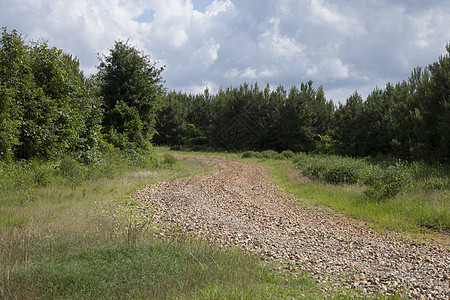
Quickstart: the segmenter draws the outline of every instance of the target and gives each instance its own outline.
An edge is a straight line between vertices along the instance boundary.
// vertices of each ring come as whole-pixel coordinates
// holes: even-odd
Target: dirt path
[[[444,247],[408,242],[396,237],[383,235],[375,231],[350,224],[345,217],[335,213],[295,205],[282,197],[283,192],[272,182],[268,168],[256,164],[209,157],[178,156],[176,157],[192,159],[211,165],[218,171],[187,178],[153,184],[137,192],[134,197],[142,203],[140,207],[143,218],[152,213],[154,222],[167,222],[178,225],[181,231],[212,238],[219,244],[237,246],[250,251],[265,254],[268,258],[291,260],[294,269],[310,271],[320,282],[328,278],[336,285],[345,285],[361,289],[369,293],[378,292],[385,294],[405,290],[412,298],[450,299],[449,275],[450,271],[450,250]]]

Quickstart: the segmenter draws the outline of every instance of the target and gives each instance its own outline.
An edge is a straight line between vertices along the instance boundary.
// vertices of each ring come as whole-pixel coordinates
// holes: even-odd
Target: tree
[[[426,135],[426,140],[429,150],[434,154],[430,157],[435,157],[440,160],[446,162],[450,162],[450,44],[446,45],[447,54],[440,57],[439,61],[427,66],[431,76],[428,82],[427,94],[421,106],[424,111],[423,116]]]
[[[59,157],[69,152],[78,152],[84,159],[96,153],[99,136],[99,117],[101,113],[101,108],[98,104],[99,99],[91,94],[89,82],[80,70],[78,60],[54,47],[49,48],[46,42],[38,42],[27,44],[16,31],[8,33],[4,27],[1,39],[0,64],[0,158],[7,159],[13,157],[26,159],[34,157],[51,158]]]
[[[24,97],[25,91],[29,90],[28,85],[32,82],[30,74],[27,69],[27,63],[29,60],[26,46],[21,36],[15,31],[8,33],[6,28],[2,28],[2,33],[0,41],[0,159],[11,160],[16,148],[20,143],[19,139],[20,129],[22,122],[22,111],[19,99]]]
[[[337,149],[338,153],[343,155],[356,156],[361,155],[361,150],[362,146],[360,141],[363,140],[367,130],[364,121],[363,110],[363,101],[360,95],[356,92],[347,99],[345,105],[340,104],[335,113],[335,127],[333,131],[333,139],[338,140]]]
[[[104,117],[103,122],[103,130],[110,142],[121,148],[147,148],[155,131],[155,118],[158,102],[163,92],[163,80],[161,76],[164,67],[157,68],[155,63],[150,60],[149,56],[129,45],[128,42],[118,41],[110,51],[109,55],[99,58],[101,62],[99,68],[100,92],[103,98]]]

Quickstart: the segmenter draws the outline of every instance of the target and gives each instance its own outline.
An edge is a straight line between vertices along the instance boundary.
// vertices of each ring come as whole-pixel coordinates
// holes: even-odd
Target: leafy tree
[[[84,159],[94,158],[99,137],[99,116],[101,112],[97,97],[93,96],[90,92],[89,82],[80,71],[78,60],[54,47],[50,48],[45,42],[36,42],[28,45],[16,31],[9,33],[4,27],[1,40],[0,67],[0,147],[1,157],[7,158],[13,156],[27,159],[33,157],[52,158],[61,156],[69,152],[80,152]]]
[[[360,140],[361,146],[361,151],[359,155],[364,156],[370,155],[371,156],[376,156],[380,154],[386,155],[392,152],[391,144],[392,136],[392,130],[390,122],[390,116],[389,112],[392,106],[388,98],[384,97],[386,92],[376,87],[368,96],[363,105],[363,113],[362,111],[366,131],[364,135],[360,137],[364,140]]]
[[[311,120],[309,115],[307,107],[309,99],[307,98],[311,97],[311,85],[308,86],[303,84],[302,83],[300,91],[296,86],[291,87],[289,94],[281,110],[280,118],[278,122],[280,130],[279,135],[281,138],[281,150],[304,151],[309,151],[311,146],[311,142],[313,138],[313,135],[310,124]]]
[[[431,156],[443,161],[450,162],[450,44],[446,45],[447,54],[440,57],[439,61],[427,66],[430,73],[430,78],[425,89],[426,94],[422,103],[421,107],[423,111],[423,121],[425,136],[425,143],[429,145],[428,156],[430,152],[435,152]]]
[[[156,116],[156,130],[157,134],[153,137],[153,141],[157,144],[162,145],[181,145],[183,142],[183,138],[185,134],[187,123],[186,116],[188,107],[185,102],[190,101],[183,98],[191,98],[185,94],[179,93],[172,91],[162,97],[161,104]]]
[[[0,43],[0,137],[0,159],[10,160],[14,157],[15,149],[20,144],[19,135],[22,122],[22,110],[20,104],[20,99],[26,96],[27,92],[30,92],[30,86],[32,82],[27,63],[29,59],[26,46],[22,38],[15,30],[9,33],[6,28],[2,28],[2,33]]]
[[[360,95],[356,92],[349,97],[344,105],[340,104],[335,113],[335,127],[333,131],[333,139],[338,140],[337,149],[338,153],[343,155],[356,156],[361,155],[361,145],[360,141],[363,139],[367,129],[364,122],[363,113],[363,101]]]
[[[163,92],[163,81],[161,75],[163,67],[158,68],[148,56],[128,44],[129,42],[117,41],[108,56],[100,57],[99,71],[98,75],[100,82],[100,92],[103,98],[104,115],[103,126],[108,139],[120,148],[147,148],[155,131],[155,118],[159,100]]]

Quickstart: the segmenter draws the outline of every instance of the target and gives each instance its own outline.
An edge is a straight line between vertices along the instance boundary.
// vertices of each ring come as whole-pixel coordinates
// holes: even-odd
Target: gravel
[[[317,282],[332,282],[325,290],[343,286],[370,294],[390,295],[396,293],[403,293],[408,297],[420,299],[450,299],[449,277],[450,273],[450,250],[446,246],[407,241],[394,233],[382,234],[351,221],[345,216],[327,209],[296,204],[289,199],[289,195],[273,183],[269,169],[261,165],[212,157],[188,156],[177,155],[177,158],[187,158],[211,165],[216,171],[192,177],[157,183],[146,187],[135,193],[134,198],[140,202],[139,211],[142,218],[151,218],[155,224],[168,224],[180,231],[212,240],[222,246],[237,246],[245,250],[261,254],[268,260],[287,261],[290,271],[306,271],[311,273]]]

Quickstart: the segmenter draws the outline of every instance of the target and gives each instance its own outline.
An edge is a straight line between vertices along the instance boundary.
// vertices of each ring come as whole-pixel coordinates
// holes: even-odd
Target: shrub
[[[292,151],[290,150],[286,150],[284,151],[280,153],[282,154],[280,154],[282,158],[289,159],[293,158],[295,155],[296,154]]]
[[[302,173],[312,179],[322,181],[333,184],[353,184],[357,183],[369,186],[364,192],[365,195],[374,200],[381,201],[394,197],[400,192],[409,186],[417,185],[419,178],[422,186],[429,186],[433,188],[443,188],[448,187],[448,177],[444,176],[442,172],[439,175],[435,174],[425,181],[418,174],[423,176],[427,173],[432,174],[425,166],[409,165],[403,162],[398,162],[394,164],[384,161],[377,163],[371,160],[349,158],[336,156],[314,155],[308,155],[300,153],[292,159],[302,171]],[[412,181],[416,178],[415,182]]]
[[[167,165],[168,166],[172,166],[176,163],[177,159],[171,155],[169,154],[164,154],[163,159],[163,164]]]
[[[311,179],[320,180],[334,184],[340,184],[344,183],[351,184],[358,182],[360,165],[356,160],[337,156],[313,155],[298,155],[293,159],[302,170],[303,174],[311,178]]]
[[[242,159],[243,158],[263,158],[262,154],[260,152],[250,151],[246,151],[241,154]]]
[[[62,159],[61,160],[59,164],[59,171],[62,176],[68,178],[75,178],[79,175],[80,169],[79,163],[73,158],[69,156],[67,156]]]
[[[147,169],[159,167],[159,161],[154,154],[148,151],[139,149],[137,150],[131,149],[127,149],[122,151],[123,158],[125,158],[132,166],[144,169]]]
[[[262,157],[265,159],[279,159],[280,157],[279,153],[273,150],[268,150],[261,152]]]
[[[382,201],[391,198],[395,196],[402,190],[406,187],[410,180],[409,172],[406,167],[402,164],[399,163],[394,166],[390,166],[381,173],[381,175],[376,178],[374,178],[369,187],[363,193],[370,198],[377,201]]]

